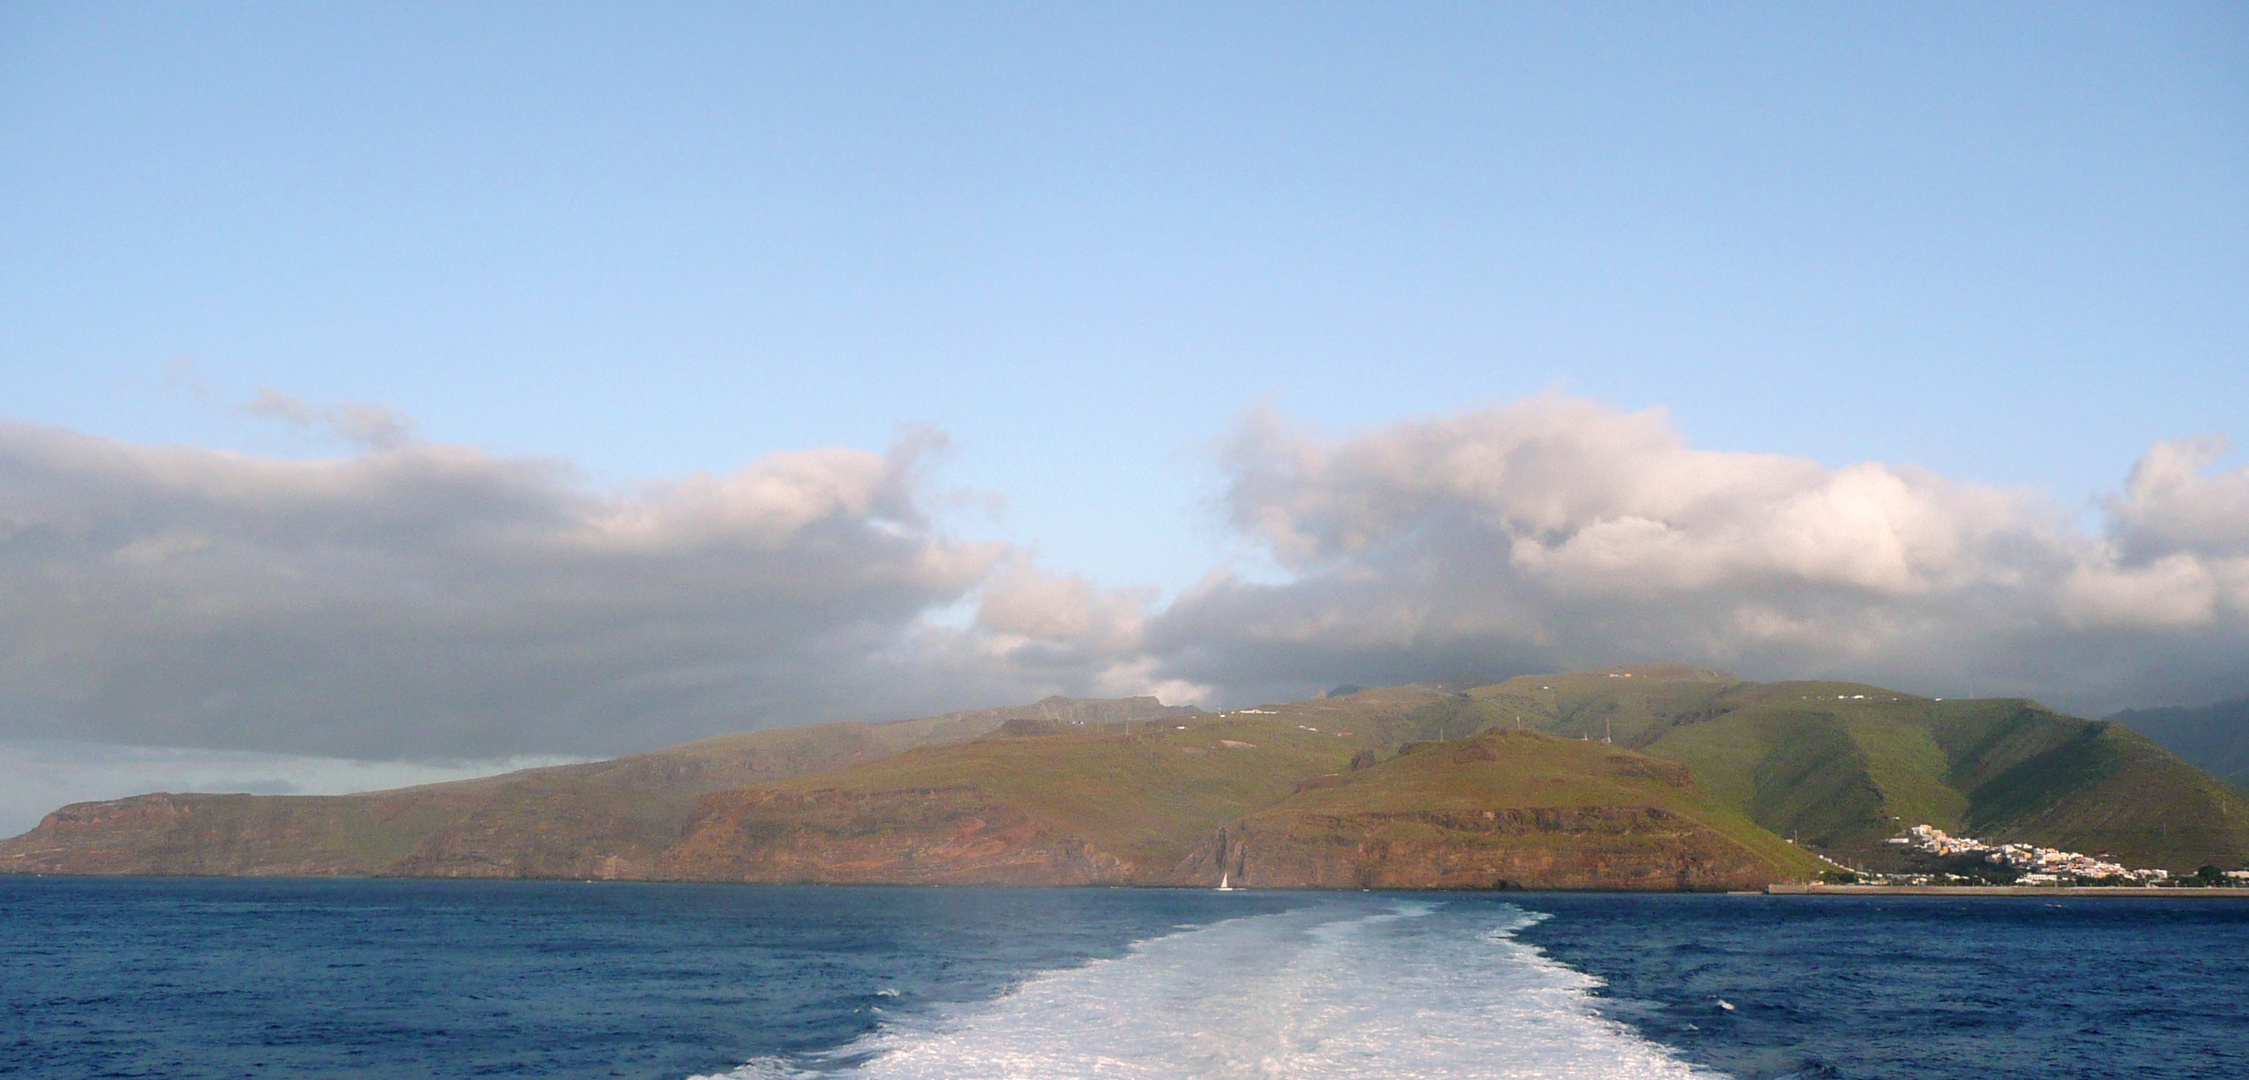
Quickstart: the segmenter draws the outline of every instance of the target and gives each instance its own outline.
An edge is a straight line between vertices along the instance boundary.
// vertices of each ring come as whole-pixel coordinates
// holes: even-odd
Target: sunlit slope
[[[1572,738],[1611,739],[1617,745],[1640,745],[1674,724],[1712,717],[1723,709],[1719,703],[1730,690],[1747,684],[1735,676],[1700,665],[1661,663],[1523,677],[1496,684],[1471,688],[1451,700],[1431,705],[1414,718],[1420,738],[1458,737],[1487,728],[1523,728]]]
[[[1727,806],[1775,832],[1853,860],[1878,862],[1895,853],[1880,842],[1905,826],[1924,822],[1993,839],[2018,840],[2114,855],[2130,863],[2179,869],[2249,859],[2249,799],[2117,724],[2076,719],[2021,700],[1940,701],[1862,684],[1827,682],[1751,683],[1701,666],[1658,664],[1526,678],[1474,689],[1420,709],[1403,725],[1428,737],[1515,728],[1632,746],[1691,766],[1699,785]]]
[[[0,844],[0,872],[151,874],[569,877],[642,877],[658,855],[676,840],[697,798],[706,793],[874,760],[910,748],[973,739],[1017,718],[1086,724],[1182,713],[1146,698],[1111,701],[1054,698],[1038,703],[884,724],[840,723],[737,734],[609,761],[531,770],[482,779],[348,796],[269,796],[160,793],[61,808],[30,832]]]
[[[1924,822],[1994,840],[2023,841],[2115,856],[2134,865],[2189,869],[2206,862],[2238,862],[2249,857],[2249,800],[2135,733],[2112,723],[2074,719],[2019,699],[1936,702],[1869,688],[1832,684],[1775,684],[1737,695],[1729,711],[1714,719],[1676,726],[1647,745],[1648,752],[1687,763],[1711,791],[1770,829],[1820,847],[1878,862],[1888,853],[1881,841],[1906,825]]]
[[[1030,737],[997,736],[704,798],[686,837],[659,869],[660,876],[703,880],[939,884],[1218,884],[1224,872],[1255,886],[1351,887],[1722,888],[1806,878],[1818,872],[1817,862],[1695,788],[1685,766],[1598,744],[1500,731],[1465,741],[1410,744],[1385,760],[1379,749],[1412,708],[1442,699],[1436,690],[1406,688],[1123,730]]]
[[[1165,880],[1194,845],[1224,822],[1286,797],[1302,782],[1347,770],[1354,757],[1386,743],[1388,729],[1412,710],[1448,695],[1438,690],[1405,687],[1206,716],[1110,725],[1097,730],[986,739],[910,752],[876,762],[704,798],[686,837],[658,870],[661,876],[709,880],[1028,884],[1153,883]]]
[[[730,736],[629,758],[342,798],[159,794],[62,808],[28,834],[0,844],[0,871],[62,873],[313,874],[895,882],[1148,883],[1197,880],[1229,865],[1220,835],[1265,836],[1241,870],[1277,881],[1645,887],[1685,868],[1691,888],[1805,873],[1810,864],[1778,838],[1873,867],[1897,851],[1881,841],[1921,821],[1992,839],[2029,841],[2181,870],[2249,861],[2249,800],[2118,724],[2073,719],[2023,701],[1938,701],[1852,683],[1750,683],[1705,667],[1664,664],[1517,679],[1487,687],[1401,686],[1215,714],[1163,708],[1152,700],[1047,702],[891,724],[831,724]],[[1692,786],[1638,758],[1616,756],[1629,749],[1684,766]]]
[[[1822,869],[1818,862],[1696,788],[1686,767],[1603,744],[1500,729],[1468,739],[1410,745],[1398,758],[1318,784],[1228,824],[1199,845],[1175,877],[1182,882],[1213,885],[1221,880],[1261,887],[1382,888],[1410,887],[1703,889],[1742,888],[1813,877]]]
[[[2033,704],[2016,701],[1943,702],[1932,725],[1956,764],[1949,778],[1973,797],[1964,825],[1998,839],[2040,838],[2040,842],[2086,852],[2111,852],[2139,859],[2141,864],[2187,870],[2206,863],[2249,864],[2249,796],[2173,756],[2151,740],[2119,724],[2062,717]]]
[[[1157,880],[1182,858],[1195,837],[1236,815],[1285,796],[1298,777],[1345,767],[1351,751],[1332,739],[1242,722],[1217,722],[1159,734],[1070,734],[1047,737],[997,738],[910,753],[875,763],[705,798],[687,836],[660,867],[660,876],[715,880],[1028,884],[1134,883]]]

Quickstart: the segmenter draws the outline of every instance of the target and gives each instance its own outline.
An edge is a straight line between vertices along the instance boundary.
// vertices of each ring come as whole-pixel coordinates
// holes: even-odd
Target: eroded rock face
[[[1151,701],[1057,702],[890,725],[835,725],[715,739],[649,755],[399,791],[335,797],[162,795],[64,808],[28,835],[0,843],[0,871],[59,873],[366,875],[441,877],[661,879],[782,883],[1052,885],[1215,885],[1223,874],[1239,885],[1275,887],[1701,889],[1753,886],[1780,878],[1793,853],[1728,817],[1695,787],[1686,766],[1595,743],[1510,730],[1403,745],[1392,755],[1378,734],[1404,710],[1450,699],[1434,691],[1362,692],[1347,702],[1313,702],[1120,730],[1102,719],[1161,709]]]
[[[1166,707],[1152,697],[1107,700],[1052,697],[1035,703],[888,723],[837,723],[732,735],[609,761],[540,768],[494,777],[349,796],[269,796],[163,793],[63,807],[25,835],[0,840],[0,873],[369,876],[629,879],[657,877],[659,858],[685,835],[684,827],[701,795],[875,761],[910,749],[971,741],[1015,719],[1053,729],[1196,715],[1194,707]]]
[[[49,814],[35,829],[0,846],[0,869],[32,873],[175,874],[313,876],[368,873],[372,867],[326,840],[322,810],[314,799],[159,793],[108,802],[72,804]]]
[[[1078,838],[1067,836],[971,787],[872,792],[751,790],[720,793],[703,799],[684,839],[662,861],[657,874],[674,879],[779,883],[1058,885],[1126,884],[1155,876]]]
[[[1216,884],[1224,873],[1234,885],[1282,888],[1366,888],[1719,890],[1757,888],[1781,878],[1773,867],[1708,828],[1657,807],[1564,807],[1468,811],[1406,810],[1339,815],[1309,813],[1237,823],[1213,835],[1184,861],[1172,878],[1178,884]]]
[[[126,865],[146,868],[151,838],[165,837],[192,813],[188,797],[153,794],[112,801],[69,804],[47,815],[33,830],[6,842],[0,850],[0,865],[9,871],[35,873],[75,873],[90,865]]]

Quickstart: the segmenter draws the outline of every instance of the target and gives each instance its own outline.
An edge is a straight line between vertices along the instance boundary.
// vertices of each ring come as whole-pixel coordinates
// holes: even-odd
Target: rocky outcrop
[[[1786,878],[1779,868],[1710,829],[1670,811],[1655,807],[1593,806],[1456,810],[1399,810],[1346,814],[1309,813],[1262,817],[1222,829],[1194,851],[1173,877],[1180,884],[1216,884],[1224,873],[1236,886],[1338,889],[1352,888],[1717,890],[1755,888]]]
[[[24,835],[0,842],[0,873],[569,878],[642,878],[656,876],[662,855],[680,840],[701,795],[879,761],[904,751],[974,741],[1013,721],[1079,732],[1098,726],[1196,715],[1192,707],[1166,707],[1153,697],[1094,699],[1051,697],[1036,703],[888,723],[836,723],[723,736],[665,750],[599,762],[528,770],[496,777],[349,796],[269,796],[162,793],[63,807]]]
[[[886,724],[826,724],[729,736],[631,757],[381,793],[334,797],[160,794],[66,807],[0,848],[0,873],[378,875],[1028,884],[1216,884],[1334,887],[1734,888],[1817,876],[1822,866],[1781,834],[1861,860],[1882,857],[1899,811],[1952,813],[1974,832],[2184,869],[2249,858],[2249,800],[2122,727],[2067,718],[2021,701],[1940,702],[1849,683],[1750,684],[1701,667],[1651,665],[1525,678],[1481,688],[1391,686],[1212,714],[1143,699],[1057,699]]]
[[[1218,828],[1183,859],[1171,878],[1177,884],[1302,888],[1371,888],[1715,890],[1753,888],[1802,876],[1808,868],[1803,855],[1715,805],[1681,765],[1598,743],[1502,730],[1456,741],[1408,743],[1391,761],[1301,781],[1289,798]]]
[[[780,883],[1052,885],[1125,884],[1150,877],[1145,870],[1039,821],[1036,817],[970,786],[867,792],[835,790],[727,792],[704,799],[684,839],[663,858],[658,874],[670,879]]]
[[[0,868],[27,872],[650,879],[790,883],[1042,885],[1217,884],[1327,888],[1733,888],[1809,875],[1803,854],[1713,804],[1682,765],[1591,742],[1509,731],[1400,745],[1380,733],[1443,694],[1411,688],[1210,715],[1163,709],[1151,699],[1096,703],[1061,700],[894,725],[832,725],[717,739],[648,755],[455,784],[343,797],[164,795],[68,807],[0,849]]]
[[[32,831],[10,841],[0,853],[0,869],[32,873],[68,873],[320,876],[373,873],[369,859],[338,840],[322,798],[157,793],[109,802],[72,804],[50,814]]]

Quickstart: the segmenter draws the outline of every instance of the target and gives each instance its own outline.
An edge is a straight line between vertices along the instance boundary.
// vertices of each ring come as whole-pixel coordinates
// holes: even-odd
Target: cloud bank
[[[283,461],[201,450],[131,446],[45,427],[0,425],[0,711],[7,736],[370,757],[471,758],[526,752],[611,752],[750,727],[969,700],[1022,688],[982,682],[979,670],[944,670],[950,654],[914,641],[921,612],[958,601],[999,569],[1005,548],[939,537],[920,510],[919,466],[936,444],[912,439],[885,454],[834,449],[772,455],[737,471],[612,493],[593,492],[564,465],[408,441],[325,461]]]
[[[1149,629],[1147,644],[1178,676],[1281,689],[1349,675],[1359,682],[1524,672],[1666,658],[1700,660],[1767,677],[1842,675],[1934,692],[2026,693],[2089,710],[2140,700],[2195,700],[2240,691],[2249,680],[2249,471],[2208,475],[2224,444],[2211,438],[2157,444],[2104,507],[2106,533],[2084,533],[2073,510],[2039,494],[1962,483],[1916,468],[1869,463],[1834,469],[1804,459],[1691,449],[1659,410],[1627,414],[1585,401],[1543,398],[1330,440],[1266,416],[1249,420],[1226,448],[1226,513],[1234,526],[1263,543],[1294,577],[1278,586],[1221,578],[1177,604]]]
[[[260,408],[291,423],[328,423],[357,440],[350,456],[310,462],[121,443],[29,424],[0,424],[0,737],[421,761],[626,752],[731,730],[832,718],[885,718],[1064,693],[1149,693],[1212,704],[1301,696],[1333,683],[1481,677],[1651,659],[1701,660],[1757,677],[1847,676],[1938,694],[2020,692],[2080,710],[2219,698],[2249,690],[2249,471],[2214,472],[2223,444],[2210,438],[2157,444],[2100,507],[2100,532],[2047,496],[1959,482],[1920,469],[1693,449],[1658,411],[1624,413],[1593,402],[1552,397],[1330,437],[1264,414],[1248,418],[1222,448],[1223,518],[1285,570],[1285,581],[1253,581],[1221,570],[1176,602],[1040,569],[1025,549],[953,536],[932,523],[928,464],[942,439],[916,435],[884,453],[833,448],[772,455],[730,473],[599,491],[566,465],[421,442],[389,413],[312,408],[274,394]]]

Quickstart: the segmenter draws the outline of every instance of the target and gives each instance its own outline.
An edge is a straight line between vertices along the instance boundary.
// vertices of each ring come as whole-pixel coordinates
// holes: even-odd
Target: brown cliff
[[[973,739],[1017,719],[1077,727],[1194,715],[1197,710],[1165,707],[1152,697],[1102,700],[1053,697],[1031,704],[880,724],[826,724],[732,735],[607,761],[530,770],[474,780],[346,796],[269,796],[163,793],[63,807],[21,836],[0,842],[0,872],[71,874],[146,874],[587,878],[649,878],[665,852],[679,840],[700,796],[878,760],[903,751]]]
[[[666,878],[775,883],[1069,885],[1125,883],[1133,877],[1131,864],[1045,822],[1032,813],[971,786],[867,792],[825,790],[802,793],[760,789],[725,793],[706,800],[683,841],[667,854],[657,873]]]
[[[725,737],[653,754],[446,785],[340,797],[159,795],[63,808],[26,835],[0,843],[0,872],[408,875],[996,884],[1147,884],[1353,887],[1729,888],[1813,877],[1822,867],[1775,832],[1829,845],[1887,835],[1901,821],[1961,821],[1999,836],[2192,866],[2249,852],[2249,803],[2135,735],[2010,701],[1938,702],[1847,683],[1750,684],[1701,668],[1654,665],[1521,679],[1462,692],[1439,686],[1388,687],[1213,715],[1163,708],[1151,699],[1091,703],[1064,699],[887,725],[839,724]],[[1593,741],[1609,733],[1651,756]]]
[[[21,872],[471,876],[918,884],[1087,885],[1215,884],[1222,874],[1251,886],[1710,888],[1810,877],[1807,857],[1711,803],[1679,765],[1595,744],[1520,733],[1397,747],[1424,711],[1456,696],[1436,687],[1397,687],[1216,715],[1161,709],[1152,702],[1048,703],[892,725],[833,725],[730,737],[635,757],[447,785],[341,797],[162,795],[68,807],[0,849],[0,865]]]
[[[1267,715],[1219,717],[1150,734],[999,737],[923,751],[779,784],[707,796],[658,871],[662,877],[737,881],[932,884],[1214,884],[1323,888],[1544,888],[1693,889],[1747,888],[1814,875],[1811,859],[1718,806],[1695,787],[1683,766],[1596,744],[1512,732],[1423,747],[1371,767],[1349,768],[1364,748],[1334,733],[1314,730],[1277,711]]]
[[[1806,856],[1717,805],[1694,786],[1684,767],[1595,743],[1515,732],[1488,732],[1469,740],[1416,747],[1398,759],[1315,786],[1217,830],[1182,863],[1174,879],[1182,883],[1305,888],[1403,888],[1739,889],[1810,876],[1817,869]]]

